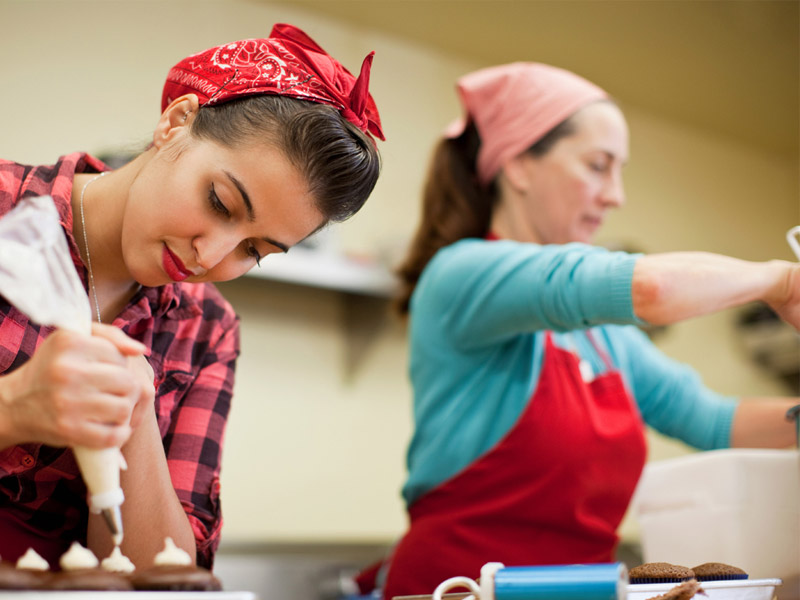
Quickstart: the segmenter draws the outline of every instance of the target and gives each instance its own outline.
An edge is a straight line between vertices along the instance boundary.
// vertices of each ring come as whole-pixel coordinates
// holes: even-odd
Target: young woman
[[[0,161],[0,214],[7,214],[23,197],[52,195],[77,269],[85,281],[96,323],[91,337],[40,327],[2,299],[0,307],[0,551],[4,560],[13,560],[31,546],[55,567],[59,555],[76,539],[103,557],[112,549],[105,523],[87,510],[86,491],[69,446],[120,447],[129,467],[122,473],[124,538],[122,550],[139,567],[149,566],[168,535],[203,566],[211,566],[220,537],[219,477],[222,439],[230,404],[239,342],[238,318],[211,283],[241,276],[271,253],[284,252],[328,223],[346,219],[359,210],[375,186],[380,166],[373,135],[383,139],[377,108],[367,90],[372,53],[365,60],[358,79],[295,26],[276,24],[269,38],[237,41],[187,57],[170,70],[163,92],[162,111],[150,145],[141,155],[115,171],[83,152],[61,157],[55,165],[34,167]]]
[[[794,443],[794,432],[784,413],[798,400],[786,398],[741,402],[706,389],[692,370],[660,354],[636,325],[667,324],[756,300],[764,301],[795,327],[800,326],[800,267],[784,261],[755,263],[699,252],[643,256],[610,251],[590,245],[607,214],[625,203],[621,170],[628,160],[628,129],[621,111],[603,90],[570,72],[542,64],[516,63],[479,70],[462,78],[457,86],[468,118],[450,130],[436,149],[424,194],[423,217],[401,271],[405,286],[399,308],[410,317],[410,372],[414,393],[415,430],[408,451],[408,479],[403,489],[411,526],[390,557],[383,596],[430,594],[439,583],[455,574],[477,577],[484,562],[499,561],[509,565],[565,564],[613,561],[619,526],[645,463],[645,424],[702,449],[742,446],[786,447]]]

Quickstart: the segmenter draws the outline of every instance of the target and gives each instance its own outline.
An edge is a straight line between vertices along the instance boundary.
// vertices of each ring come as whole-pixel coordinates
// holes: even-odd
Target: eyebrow
[[[254,222],[256,217],[253,206],[249,196],[244,186],[233,174],[226,170],[223,170],[225,174],[241,195],[247,212],[248,220]],[[288,252],[290,246],[267,237],[263,237],[262,240],[280,249],[284,253]]]
[[[610,158],[608,159],[615,160],[619,160],[622,165],[622,166],[626,166],[628,163],[628,159],[624,159],[624,160],[619,156],[613,152],[612,152],[608,150],[602,149],[600,150]]]

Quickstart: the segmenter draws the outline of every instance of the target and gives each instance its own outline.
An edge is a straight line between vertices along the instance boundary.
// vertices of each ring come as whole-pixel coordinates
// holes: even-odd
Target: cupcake
[[[100,566],[102,570],[109,572],[118,573],[128,575],[134,572],[135,566],[130,559],[122,554],[119,546],[115,546],[111,554],[100,562]]]
[[[156,555],[153,568],[134,572],[131,578],[134,589],[144,591],[220,591],[222,587],[221,582],[208,570],[194,564],[189,554],[176,546],[171,538],[167,536],[164,549]]]
[[[125,576],[99,568],[99,561],[92,552],[75,540],[66,553],[62,555],[59,561],[61,572],[53,574],[48,583],[47,589],[54,590],[112,591],[127,591],[133,588]]]
[[[748,574],[740,568],[722,563],[708,562],[692,568],[698,581],[736,580],[748,579]]]
[[[7,590],[21,590],[40,589],[45,585],[49,576],[49,563],[30,547],[18,560],[15,565],[0,560],[0,589]]]
[[[705,591],[704,591],[696,579],[692,579],[677,585],[663,594],[646,599],[649,600],[690,600],[698,594],[706,595]]]
[[[689,580],[694,578],[694,572],[690,569],[686,567],[663,562],[648,563],[632,568],[629,573],[630,583],[634,584],[651,583],[678,583]]]

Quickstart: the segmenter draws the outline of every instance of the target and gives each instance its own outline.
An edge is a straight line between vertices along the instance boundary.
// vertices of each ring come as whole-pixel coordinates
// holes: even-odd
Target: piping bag
[[[504,563],[490,562],[482,566],[479,582],[467,577],[453,577],[442,582],[434,591],[432,600],[442,600],[442,595],[451,589],[465,587],[472,593],[463,600],[623,600],[627,598],[629,578],[626,566],[620,562],[615,563],[505,567]]]
[[[0,219],[0,293],[15,307],[36,323],[91,335],[92,316],[88,296],[73,263],[56,208],[50,196],[21,199],[15,208]],[[123,532],[120,508],[124,498],[120,483],[120,469],[126,469],[125,459],[118,447],[99,449],[75,446],[73,452],[89,493],[89,509],[102,514],[116,545],[121,544]]]

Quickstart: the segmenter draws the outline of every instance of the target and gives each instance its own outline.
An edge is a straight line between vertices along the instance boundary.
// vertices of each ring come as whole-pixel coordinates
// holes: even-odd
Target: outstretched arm
[[[664,325],[756,301],[766,302],[783,320],[800,330],[800,265],[784,261],[752,262],[704,252],[676,252],[643,256],[638,260],[634,269],[632,285],[633,308],[636,315],[651,324]]]

